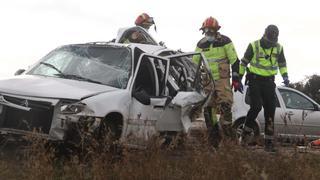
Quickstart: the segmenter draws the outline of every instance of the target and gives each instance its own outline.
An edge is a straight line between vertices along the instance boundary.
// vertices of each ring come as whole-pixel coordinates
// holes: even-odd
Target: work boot
[[[254,136],[254,132],[253,129],[247,126],[244,126],[240,135],[239,142],[242,146],[247,146],[251,142],[253,137],[251,136]]]
[[[269,152],[274,153],[278,151],[275,149],[273,141],[270,139],[265,139],[265,145],[264,150],[267,152]]]
[[[212,127],[210,135],[211,136],[210,141],[211,145],[216,148],[218,148],[222,139],[221,133],[219,127],[218,123],[217,123]]]

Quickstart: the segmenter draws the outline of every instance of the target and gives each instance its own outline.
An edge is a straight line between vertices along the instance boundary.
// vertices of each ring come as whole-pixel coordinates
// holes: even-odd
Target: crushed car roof
[[[133,43],[123,44],[123,43],[105,42],[89,42],[91,43],[79,44],[69,44],[72,45],[93,45],[110,46],[123,47],[127,47],[132,48],[132,49],[136,47],[142,50],[147,53],[152,54],[154,54],[162,50],[166,50],[164,49],[171,50],[167,48],[162,46],[151,45],[147,44]]]

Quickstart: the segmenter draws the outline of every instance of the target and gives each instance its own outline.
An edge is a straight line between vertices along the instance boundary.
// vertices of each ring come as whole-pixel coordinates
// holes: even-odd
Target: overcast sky
[[[210,16],[216,17],[222,27],[220,33],[229,36],[235,45],[239,58],[243,57],[244,52],[251,41],[261,38],[265,28],[269,24],[276,24],[280,30],[279,41],[283,46],[287,61],[290,81],[294,82],[304,79],[306,75],[320,74],[320,59],[318,50],[320,39],[320,6],[316,0],[290,1],[270,0],[266,1],[254,0],[209,0],[186,1],[162,0],[83,0],[0,0],[0,77],[12,75],[18,69],[27,67],[58,46],[66,44],[91,42],[96,41],[108,41],[116,37],[118,28],[123,27],[133,26],[135,18],[144,11],[154,17],[158,31],[150,30],[151,34],[159,41],[164,41],[170,49],[180,49],[184,51],[194,51],[197,41],[203,36],[199,30],[204,19]],[[278,85],[281,80],[278,76]]]

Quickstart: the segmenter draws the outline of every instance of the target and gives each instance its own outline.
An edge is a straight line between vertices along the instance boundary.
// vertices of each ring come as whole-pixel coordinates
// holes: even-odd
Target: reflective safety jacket
[[[205,37],[201,39],[198,43],[195,51],[198,52],[203,52],[203,53],[206,58],[208,62],[213,75],[214,80],[216,80],[224,78],[230,78],[230,63],[232,66],[232,71],[233,75],[238,75],[239,71],[239,62],[237,54],[233,44],[231,40],[226,36],[219,34],[217,38],[217,39],[212,42],[207,41]],[[194,56],[193,61],[198,64],[199,58],[200,60],[199,56]]]
[[[287,71],[286,60],[285,60],[282,46],[278,43],[276,47],[264,48],[263,48],[262,44],[261,46],[262,40],[258,40],[249,44],[249,45],[246,52],[244,57],[241,61],[240,68],[239,72],[240,76],[243,76],[245,72],[247,66],[250,62],[250,66],[248,68],[251,73],[266,77],[276,75],[279,69],[281,75],[283,76],[287,76]]]

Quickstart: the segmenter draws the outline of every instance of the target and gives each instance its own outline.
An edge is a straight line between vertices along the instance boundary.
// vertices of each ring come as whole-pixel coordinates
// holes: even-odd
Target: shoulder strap
[[[254,50],[256,54],[256,60],[258,63],[259,57],[259,49],[260,45],[259,40],[256,40],[254,43],[254,47],[255,45]]]

